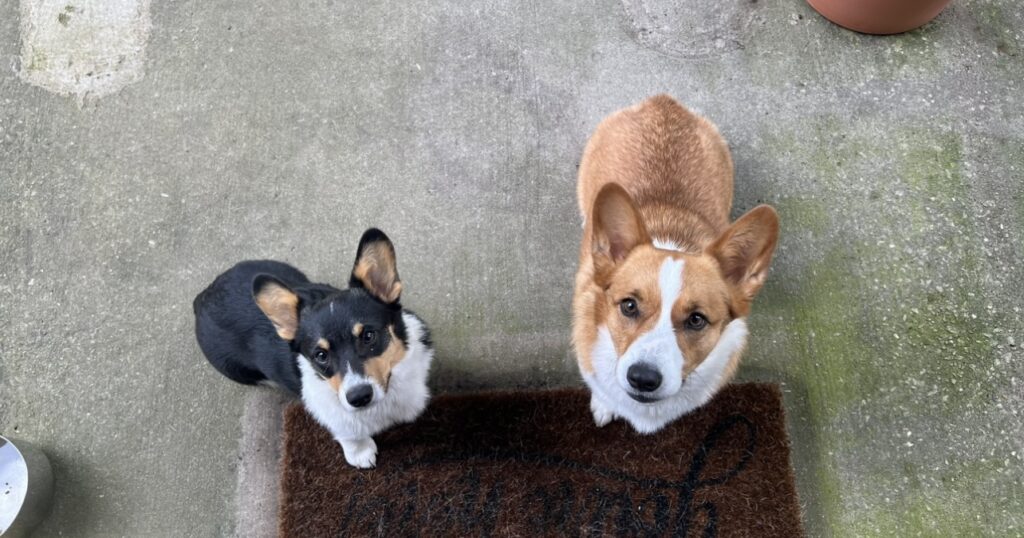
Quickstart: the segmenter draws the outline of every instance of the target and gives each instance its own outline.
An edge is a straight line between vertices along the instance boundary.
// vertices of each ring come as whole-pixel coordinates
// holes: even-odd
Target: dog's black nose
[[[373,389],[371,385],[367,384],[363,384],[346,391],[346,399],[351,406],[358,408],[363,407],[369,404],[373,397]]]
[[[640,391],[647,392],[651,392],[657,390],[660,386],[662,382],[662,375],[654,368],[649,365],[642,363],[638,363],[629,367],[627,371],[627,380],[632,387]]]

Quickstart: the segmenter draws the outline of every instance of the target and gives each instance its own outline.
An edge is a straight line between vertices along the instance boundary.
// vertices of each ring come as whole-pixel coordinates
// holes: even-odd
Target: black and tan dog
[[[426,383],[433,352],[427,326],[413,313],[403,309],[398,301],[403,287],[397,273],[394,247],[386,235],[377,229],[368,229],[361,238],[348,289],[341,290],[325,284],[311,283],[301,271],[281,262],[267,261],[243,261],[216,278],[194,301],[197,341],[211,364],[227,377],[243,384],[270,384],[301,397],[307,409],[341,444],[346,460],[353,466],[364,468],[375,466],[377,447],[371,436],[397,423],[412,421],[424,410],[429,396]]]

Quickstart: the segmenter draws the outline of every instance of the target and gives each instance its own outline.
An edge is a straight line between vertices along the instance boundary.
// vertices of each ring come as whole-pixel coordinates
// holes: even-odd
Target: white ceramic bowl
[[[52,500],[53,488],[53,477],[50,463],[43,453],[28,443],[21,441],[16,443],[0,436],[0,533],[4,538],[25,536],[42,521],[49,511]]]

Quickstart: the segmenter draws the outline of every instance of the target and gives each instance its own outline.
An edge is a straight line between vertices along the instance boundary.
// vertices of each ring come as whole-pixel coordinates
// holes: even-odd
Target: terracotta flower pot
[[[951,0],[808,0],[809,4],[822,15],[836,24],[858,32],[873,34],[894,34],[908,31],[923,25],[935,17],[949,4]]]

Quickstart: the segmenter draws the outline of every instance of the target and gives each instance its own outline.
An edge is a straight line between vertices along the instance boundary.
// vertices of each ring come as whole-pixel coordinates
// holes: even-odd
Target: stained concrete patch
[[[81,101],[88,97],[101,97],[115,93],[143,77],[146,44],[150,29],[149,0],[114,0],[92,1],[60,0],[22,0],[20,6],[21,60],[20,77],[26,82],[61,95],[74,95]]]
[[[754,19],[757,6],[756,1],[724,1],[709,3],[666,1],[662,0],[621,0],[629,22],[631,36],[642,45],[672,57],[690,59],[704,58],[743,48],[743,38]]]

